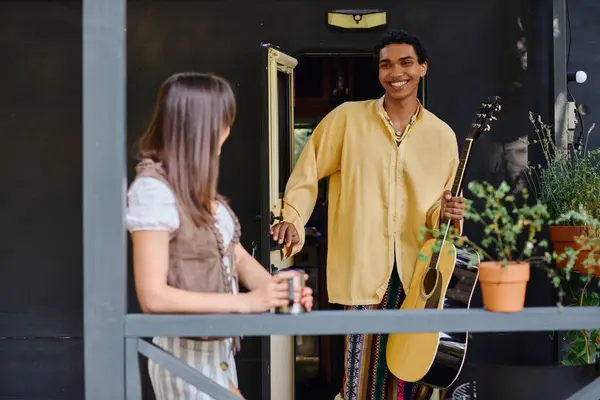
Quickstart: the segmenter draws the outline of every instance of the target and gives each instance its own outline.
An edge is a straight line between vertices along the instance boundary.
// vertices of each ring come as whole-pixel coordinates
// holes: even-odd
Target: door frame
[[[287,121],[286,128],[289,133],[290,144],[287,170],[291,171],[293,150],[294,108],[294,77],[293,72],[298,60],[286,54],[277,46],[267,43],[261,43],[262,70],[261,77],[262,106],[261,147],[261,171],[260,256],[260,262],[269,272],[273,273],[273,255],[276,251],[271,252],[271,242],[270,229],[272,222],[271,213],[279,209],[284,188],[280,187],[280,112],[278,76],[278,71],[287,74]],[[262,400],[271,400],[271,375],[270,371],[271,357],[271,337],[261,337]]]

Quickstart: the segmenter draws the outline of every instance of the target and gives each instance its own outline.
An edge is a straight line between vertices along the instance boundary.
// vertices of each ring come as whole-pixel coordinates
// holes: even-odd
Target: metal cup
[[[292,278],[288,279],[288,305],[282,307],[278,307],[275,311],[279,314],[299,314],[304,312],[305,310],[303,306],[300,301],[301,295],[296,301],[295,292],[298,290],[301,294],[305,285],[305,278],[304,280],[305,273],[302,269],[292,268],[282,269],[276,272],[277,273],[285,271],[295,271],[299,273],[299,275]]]

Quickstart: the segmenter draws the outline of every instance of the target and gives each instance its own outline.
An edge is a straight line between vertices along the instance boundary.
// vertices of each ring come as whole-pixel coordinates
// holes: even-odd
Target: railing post
[[[125,38],[126,18],[126,0],[83,0],[83,219],[84,253],[84,341],[85,400],[99,399],[123,400],[125,396],[124,322],[126,310],[126,240],[124,222],[125,187],[126,183],[125,142],[126,42]]]
[[[126,387],[126,400],[142,400],[142,391],[140,369],[138,346],[138,341],[143,339],[135,338],[127,338],[125,344],[125,365]]]

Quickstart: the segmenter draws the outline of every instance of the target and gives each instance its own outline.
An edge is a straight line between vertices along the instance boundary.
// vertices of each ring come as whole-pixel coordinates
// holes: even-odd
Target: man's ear
[[[420,63],[421,71],[420,76],[423,77],[426,75],[428,68],[428,64],[429,63],[425,62],[421,64]]]

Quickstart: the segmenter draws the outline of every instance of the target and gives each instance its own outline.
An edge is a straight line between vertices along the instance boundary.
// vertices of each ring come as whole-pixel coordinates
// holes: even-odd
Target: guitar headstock
[[[490,122],[497,119],[494,114],[500,111],[501,108],[500,103],[500,96],[490,96],[481,106],[475,118],[467,135],[467,137],[474,141],[478,139],[482,132],[491,130]]]

